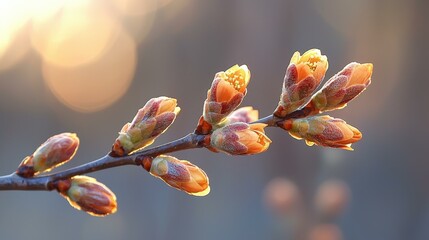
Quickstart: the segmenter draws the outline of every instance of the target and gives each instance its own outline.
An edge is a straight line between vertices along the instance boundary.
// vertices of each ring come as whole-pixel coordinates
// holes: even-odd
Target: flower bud
[[[316,49],[310,49],[301,56],[299,52],[297,52],[292,56],[290,64],[287,68],[279,103],[277,108],[274,114],[278,117],[283,117],[296,110],[304,104],[310,99],[312,94],[320,84],[328,68],[327,56],[321,54],[320,50]]]
[[[36,174],[43,172],[47,172],[54,168],[59,166],[70,160],[74,155],[79,145],[79,138],[73,133],[63,133],[51,137],[40,146],[31,156],[27,156],[21,163],[17,170],[17,174],[23,177],[31,177]]]
[[[224,72],[217,73],[208,92],[206,101],[205,99],[203,114],[204,120],[213,125],[215,125],[221,122],[233,111],[239,106],[247,92],[247,86],[250,80],[250,72],[246,65],[235,65]]]
[[[349,125],[341,119],[335,118],[325,115],[323,116],[318,116],[300,119],[291,119],[283,121],[280,127],[288,131],[291,136],[297,139],[305,139],[307,145],[311,146],[315,144],[320,146],[324,146],[349,150],[353,150],[351,144],[360,140],[362,136],[359,130]]]
[[[66,198],[72,207],[86,212],[91,215],[100,217],[108,215],[116,212],[117,208],[116,196],[112,191],[103,184],[97,181],[93,178],[85,176],[76,176],[72,178],[65,180],[61,180],[57,183],[60,194]]]
[[[249,106],[245,107],[243,107],[236,110],[230,114],[227,118],[225,122],[225,125],[237,122],[251,123],[252,122],[258,120],[258,110],[253,109],[253,107]]]
[[[205,172],[201,169],[188,161],[178,159],[174,157],[165,155],[161,155],[153,159],[149,170],[150,174],[156,177],[161,179],[168,185],[172,187],[185,192],[191,195],[198,196],[203,196],[207,195],[210,191],[209,180]]]
[[[361,64],[359,63],[353,62],[349,64],[341,71],[328,80],[321,90],[314,95],[311,102],[314,108],[316,113],[344,108],[347,104],[350,101],[356,97],[367,88],[371,81],[371,77],[373,69],[373,65],[370,63]]]
[[[131,123],[125,124],[121,131],[112,148],[113,153],[118,156],[123,156],[152,144],[156,138],[165,131],[174,121],[180,109],[177,105],[177,100],[172,98],[165,97],[151,98],[138,112]]]
[[[263,152],[267,150],[271,141],[264,133],[264,128],[268,125],[260,123],[250,124],[241,122],[237,122],[225,126],[216,130],[212,133],[210,143],[212,148],[217,151],[221,151],[233,155],[246,155],[257,154]]]

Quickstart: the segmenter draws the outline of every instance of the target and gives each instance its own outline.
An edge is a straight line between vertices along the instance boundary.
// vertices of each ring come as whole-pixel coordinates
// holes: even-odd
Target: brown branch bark
[[[191,133],[184,137],[176,140],[156,147],[143,150],[134,153],[127,156],[120,157],[112,156],[112,154],[108,154],[98,159],[79,166],[55,173],[41,175],[29,178],[24,178],[14,173],[0,177],[0,190],[41,190],[50,191],[55,189],[55,182],[59,180],[67,179],[77,175],[81,175],[102,170],[104,169],[128,165],[134,165],[141,166],[144,159],[150,159],[162,154],[174,152],[188,149],[204,147],[207,135],[202,135]],[[304,108],[288,115],[284,118],[280,118],[272,115],[262,118],[252,123],[264,123],[272,127],[276,127],[278,122],[292,118],[309,116],[309,112]]]
[[[186,136],[169,143],[145,150],[140,151],[127,156],[119,157],[113,157],[108,154],[98,159],[82,165],[59,172],[46,175],[31,177],[33,178],[24,178],[17,175],[15,173],[0,177],[0,190],[53,190],[54,188],[53,184],[58,180],[66,179],[77,175],[81,175],[110,168],[126,165],[141,165],[143,159],[157,156],[163,154],[193,148],[203,147],[203,144],[205,136],[193,134],[189,134]]]

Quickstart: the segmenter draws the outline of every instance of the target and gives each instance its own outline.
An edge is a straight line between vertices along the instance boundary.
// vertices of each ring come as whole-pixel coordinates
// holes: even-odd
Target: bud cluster
[[[248,155],[260,153],[267,150],[271,141],[265,134],[264,129],[267,125],[265,124],[250,124],[258,119],[258,111],[249,106],[235,110],[239,106],[247,92],[247,86],[250,80],[250,71],[246,65],[235,65],[224,72],[220,72],[215,75],[212,85],[208,92],[207,98],[204,103],[203,115],[196,132],[200,134],[207,134],[211,136],[211,140],[206,147],[215,152],[222,152],[233,155]]]
[[[322,55],[318,49],[313,49],[306,52],[301,56],[297,51],[292,58],[291,62],[287,69],[279,104],[274,112],[275,117],[282,119],[276,123],[280,127],[288,131],[290,135],[298,139],[304,139],[309,146],[315,145],[352,150],[351,144],[360,140],[362,136],[359,130],[345,123],[345,121],[327,116],[314,116],[320,113],[343,108],[353,99],[366,89],[371,82],[371,77],[373,69],[373,65],[369,63],[362,64],[354,62],[350,63],[342,70],[336,74],[326,82],[320,90],[314,93],[315,89],[319,86],[323,78],[328,67],[328,62],[326,56]],[[298,111],[302,112],[299,118],[295,118],[293,114]]]
[[[106,186],[92,178],[78,175],[111,167],[129,164],[142,165],[150,174],[176,189],[195,196],[206,196],[210,191],[209,178],[202,169],[188,161],[163,154],[196,147],[205,147],[214,152],[221,152],[232,155],[251,155],[265,152],[272,142],[265,133],[265,127],[274,126],[282,128],[295,138],[305,140],[307,144],[352,150],[351,145],[362,138],[360,131],[340,119],[316,115],[323,112],[343,108],[350,101],[360,94],[370,84],[373,66],[369,64],[350,63],[341,71],[332,77],[320,90],[316,92],[323,79],[328,68],[328,59],[317,49],[310,49],[302,55],[298,52],[293,55],[287,68],[278,105],[272,115],[259,119],[258,111],[249,106],[237,109],[245,97],[251,74],[246,65],[235,65],[224,71],[216,73],[203,105],[203,113],[193,134],[169,143],[147,150],[142,150],[153,143],[157,137],[166,131],[175,120],[180,111],[176,99],[163,96],[151,99],[138,111],[133,120],[123,126],[108,155],[89,164],[82,165],[64,174],[45,175],[39,178],[33,176],[45,173],[69,161],[74,155],[79,145],[79,140],[74,133],[64,133],[51,137],[32,154],[24,159],[15,172],[19,179],[32,178],[37,181],[44,177],[43,187],[50,190],[55,189],[74,207],[95,216],[104,216],[115,212],[117,208],[116,197]]]
[[[50,185],[50,189],[56,189],[61,195],[65,197],[74,208],[84,211],[93,216],[104,216],[116,212],[117,207],[115,194],[101,183],[97,182],[94,178],[83,176],[75,176],[69,179],[55,181]],[[16,174],[23,178],[32,178],[36,175],[46,173],[55,168],[71,160],[77,151],[79,144],[79,138],[73,133],[63,133],[52,136],[47,140],[31,155],[26,157],[18,167]]]

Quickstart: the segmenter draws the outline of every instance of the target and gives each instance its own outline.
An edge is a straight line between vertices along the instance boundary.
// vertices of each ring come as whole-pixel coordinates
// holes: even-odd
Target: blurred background
[[[54,192],[0,192],[0,239],[209,239],[380,240],[429,240],[429,173],[427,141],[429,116],[428,106],[429,96],[425,92],[429,82],[423,70],[427,70],[429,33],[429,2],[422,0],[308,0],[304,1],[282,0],[255,1],[243,0],[200,1],[196,0],[0,0],[0,175],[6,175],[14,171],[21,160],[52,135],[68,131],[77,133],[82,144],[73,161],[60,169],[85,163],[107,153],[122,126],[151,98],[163,95],[177,98],[182,111],[173,126],[154,143],[159,144],[178,138],[193,130],[200,115],[206,94],[215,73],[236,64],[247,64],[252,72],[252,79],[243,105],[251,105],[260,110],[260,117],[270,114],[277,105],[285,70],[294,51],[303,52],[311,48],[319,48],[330,59],[327,79],[351,61],[374,63],[373,85],[345,109],[329,113],[344,120],[363,131],[364,139],[354,145],[355,152],[307,146],[279,129],[266,130],[273,142],[268,152],[252,157],[231,157],[224,154],[215,154],[203,149],[176,153],[176,157],[190,160],[205,170],[210,177],[211,193],[204,198],[193,197],[168,187],[138,167],[121,167],[90,174],[111,188],[118,197],[119,211],[112,216],[97,218],[71,208],[65,200]]]

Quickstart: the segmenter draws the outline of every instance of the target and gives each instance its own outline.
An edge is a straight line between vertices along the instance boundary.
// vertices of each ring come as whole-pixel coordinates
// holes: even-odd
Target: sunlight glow
[[[107,107],[124,95],[130,85],[133,78],[137,60],[136,47],[135,41],[126,34],[120,34],[109,50],[104,53],[97,61],[89,64],[76,66],[71,68],[55,65],[49,62],[45,61],[42,68],[43,75],[48,86],[54,94],[62,103],[75,110],[81,112],[88,112],[97,111]]]
[[[74,3],[64,5],[60,15],[56,14],[39,21],[34,21],[31,35],[33,46],[45,60],[53,64],[70,67],[95,61],[99,58],[103,51],[108,48],[117,36],[119,29],[119,25],[108,15],[104,9],[99,7],[93,3],[86,3],[78,4]]]
[[[0,60],[12,44],[15,37],[19,32],[24,27],[28,20],[28,8],[23,8],[20,6],[24,4],[19,1],[12,1],[0,0]]]
[[[41,57],[43,78],[51,91],[65,105],[77,111],[84,112],[98,111],[109,106],[123,96],[130,85],[134,76],[137,62],[137,44],[143,41],[151,29],[155,14],[159,8],[166,6],[171,0],[27,0],[0,0],[0,73],[15,66],[28,54],[35,54]]]
[[[156,9],[164,6],[171,2],[171,0],[112,0],[112,2],[122,14],[135,16],[136,15],[142,15],[156,10]]]
[[[7,47],[2,49],[1,40],[1,35],[0,38],[0,71],[9,69],[21,61],[24,57],[29,52],[30,48],[30,43],[28,37],[27,31],[19,31],[13,36]]]

